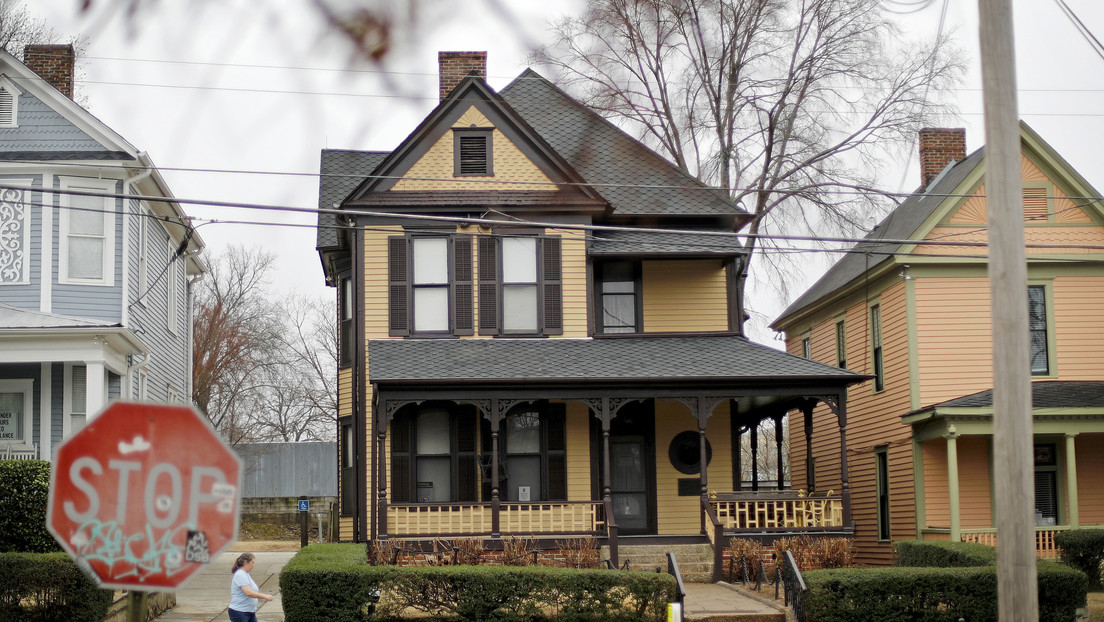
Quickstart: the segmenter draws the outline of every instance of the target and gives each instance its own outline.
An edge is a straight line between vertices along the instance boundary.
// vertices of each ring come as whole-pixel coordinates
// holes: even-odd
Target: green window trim
[[[885,389],[884,366],[882,343],[882,335],[880,315],[880,304],[870,305],[869,312],[870,335],[871,341],[871,351],[872,375],[874,375],[874,392],[879,392]]]
[[[891,539],[890,518],[889,482],[888,469],[888,447],[882,447],[874,450],[877,515],[877,532],[879,541],[887,541]]]

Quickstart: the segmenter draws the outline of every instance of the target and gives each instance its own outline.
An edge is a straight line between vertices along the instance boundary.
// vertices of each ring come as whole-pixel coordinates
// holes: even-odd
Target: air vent
[[[460,136],[459,171],[461,175],[479,175],[488,174],[488,137],[483,135],[476,136]]]
[[[11,126],[15,125],[15,99],[13,94],[5,90],[0,90],[0,126]]]

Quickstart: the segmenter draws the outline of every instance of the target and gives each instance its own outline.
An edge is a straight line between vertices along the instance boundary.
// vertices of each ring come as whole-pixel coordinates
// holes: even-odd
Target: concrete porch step
[[[708,582],[712,580],[713,562],[713,551],[709,543],[691,544],[619,544],[619,560],[621,564],[628,562],[631,570],[638,570],[667,572],[667,552],[673,553],[678,563],[684,582]],[[603,548],[602,555],[608,557],[608,548]]]

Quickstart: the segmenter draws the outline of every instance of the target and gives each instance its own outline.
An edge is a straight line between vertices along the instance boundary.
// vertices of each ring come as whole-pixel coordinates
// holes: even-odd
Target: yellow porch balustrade
[[[387,506],[387,535],[393,537],[466,536],[493,536],[493,503],[466,503],[462,504],[391,504]],[[605,535],[606,525],[601,501],[577,502],[499,503],[500,535]]]
[[[1057,558],[1060,552],[1055,542],[1055,535],[1069,529],[1069,527],[1058,526],[1060,527],[1035,527],[1036,556],[1040,558]],[[985,529],[962,529],[960,539],[964,542],[978,543],[997,547],[997,533],[995,528],[987,528]],[[950,530],[946,529],[929,528],[921,531],[922,539],[928,541],[951,541]]]
[[[844,527],[844,497],[840,495],[817,495],[805,496],[797,491],[782,491],[778,492],[734,493],[719,494],[710,499],[711,506],[726,533],[745,531],[801,531]]]

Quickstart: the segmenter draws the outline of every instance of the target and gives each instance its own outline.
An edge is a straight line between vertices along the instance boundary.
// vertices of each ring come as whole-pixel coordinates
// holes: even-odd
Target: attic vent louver
[[[460,176],[488,176],[493,175],[492,164],[492,132],[489,128],[477,130],[466,129],[456,131],[455,167],[454,174]]]
[[[15,96],[9,91],[0,89],[0,126],[11,127],[15,125]]]

